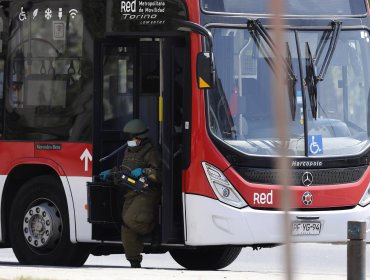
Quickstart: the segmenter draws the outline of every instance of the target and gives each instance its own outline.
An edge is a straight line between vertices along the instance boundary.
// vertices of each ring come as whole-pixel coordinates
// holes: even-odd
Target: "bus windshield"
[[[360,1],[327,0],[323,1],[319,0],[307,0],[303,1],[291,0],[284,1],[285,7],[285,14],[289,16],[320,16],[335,15],[342,16],[365,15],[367,12],[366,3],[364,0]],[[241,14],[257,14],[261,15],[270,13],[272,0],[261,0],[257,1],[253,0],[202,0],[202,7],[205,12],[214,13]]]
[[[207,98],[209,128],[212,134],[230,146],[246,154],[262,156],[278,156],[280,144],[288,145],[290,156],[342,156],[359,154],[369,147],[370,122],[369,117],[369,95],[370,85],[367,78],[369,74],[369,47],[370,37],[366,30],[341,30],[327,70],[325,78],[317,83],[317,106],[310,106],[310,92],[306,86],[310,76],[308,62],[310,58],[307,52],[308,44],[315,62],[314,67],[320,69],[329,50],[332,34],[331,30],[321,31],[285,31],[286,51],[283,55],[289,63],[298,80],[294,87],[294,91],[289,90],[291,84],[287,83],[284,97],[289,116],[290,135],[286,143],[281,143],[277,136],[274,106],[274,68],[271,64],[277,54],[261,39],[246,29],[216,27],[211,29],[214,37],[214,51],[217,75],[215,88],[208,91]],[[292,93],[294,97],[294,109],[291,100]],[[316,109],[316,114],[312,113],[312,107]],[[302,90],[302,83],[306,88]],[[296,49],[299,41],[299,50]]]

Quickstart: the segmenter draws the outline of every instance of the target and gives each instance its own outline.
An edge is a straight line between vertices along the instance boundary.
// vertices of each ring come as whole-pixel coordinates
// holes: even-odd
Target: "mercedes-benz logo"
[[[312,173],[308,172],[305,172],[302,176],[302,182],[304,186],[310,186],[313,182],[313,177]]]

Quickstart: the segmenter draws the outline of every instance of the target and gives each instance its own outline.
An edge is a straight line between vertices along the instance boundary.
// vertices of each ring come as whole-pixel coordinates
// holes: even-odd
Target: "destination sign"
[[[148,31],[155,26],[156,31],[165,30],[170,30],[171,28],[170,19],[186,19],[186,8],[182,0],[177,0],[122,0],[120,1],[114,1],[112,7],[108,7],[108,18],[107,31],[116,32]],[[109,16],[109,9],[111,14]]]
[[[165,15],[166,9],[166,1],[147,1],[133,0],[131,1],[121,1],[121,6],[122,20],[133,20],[138,22],[138,24],[149,25],[153,25],[164,24],[166,21]]]

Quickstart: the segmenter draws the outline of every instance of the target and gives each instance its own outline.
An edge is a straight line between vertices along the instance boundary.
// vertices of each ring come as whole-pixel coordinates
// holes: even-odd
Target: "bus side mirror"
[[[198,54],[197,59],[196,71],[197,77],[198,88],[201,89],[209,89],[214,87],[215,83],[215,78],[214,61],[212,53],[208,52],[202,52]]]

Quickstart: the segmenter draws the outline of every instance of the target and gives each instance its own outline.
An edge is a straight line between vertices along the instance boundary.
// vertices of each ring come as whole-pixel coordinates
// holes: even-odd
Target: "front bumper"
[[[184,194],[184,199],[185,213],[184,211],[186,244],[191,246],[220,245],[245,245],[268,244],[278,244],[285,242],[283,224],[284,212],[273,210],[258,210],[248,207],[241,209],[231,207],[217,200],[197,195],[189,194]],[[342,243],[347,241],[347,221],[367,221],[367,230],[366,241],[370,243],[370,205],[366,207],[358,206],[352,209],[345,210],[311,211],[291,211],[289,214],[290,222],[297,221],[298,217],[302,218],[316,217],[315,221],[321,221],[321,230],[319,235],[304,235],[291,237],[292,242],[301,243]]]

